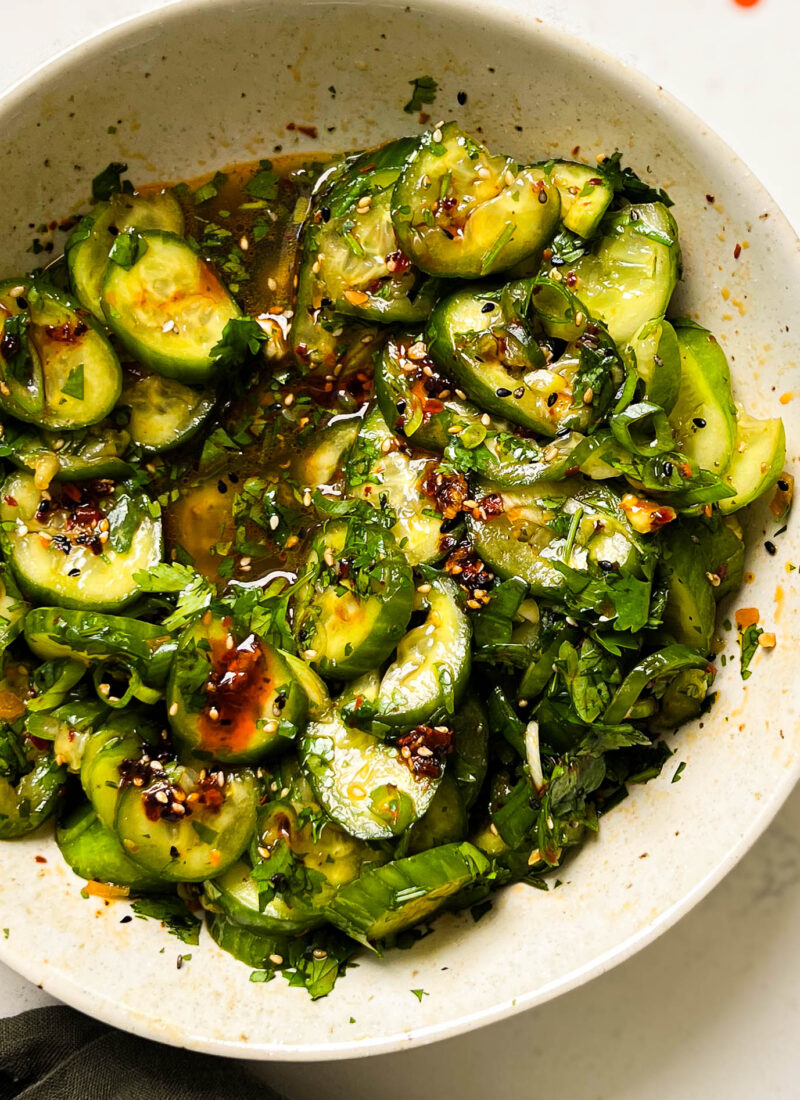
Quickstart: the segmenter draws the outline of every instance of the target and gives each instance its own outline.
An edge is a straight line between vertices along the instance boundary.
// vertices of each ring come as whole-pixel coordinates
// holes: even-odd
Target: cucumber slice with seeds
[[[182,236],[184,229],[184,219],[179,202],[171,190],[142,195],[115,194],[108,202],[100,204],[81,220],[67,241],[65,249],[72,287],[81,304],[101,321],[105,320],[101,303],[101,290],[109,260],[109,252],[120,232],[131,227],[140,230],[162,230]]]
[[[181,748],[199,758],[234,763],[257,762],[287,747],[306,722],[307,698],[280,651],[252,633],[244,637],[235,634],[229,620],[212,619],[193,624],[181,635],[169,680],[166,699],[171,727],[176,741]]]
[[[227,322],[241,317],[241,311],[209,265],[179,236],[158,231],[144,231],[139,236],[137,255],[129,268],[113,260],[108,266],[101,293],[103,313],[110,328],[129,352],[156,373],[188,383],[202,383],[210,379],[216,369],[212,350],[220,341]]]
[[[245,849],[256,824],[256,787],[252,772],[221,770],[198,774],[194,769],[175,763],[159,770],[143,787],[129,786],[123,788],[118,798],[115,827],[124,849],[132,860],[147,870],[170,881],[200,882],[220,874],[238,859]],[[183,814],[176,811],[177,805],[185,806]],[[167,802],[161,802],[160,795],[166,795]],[[185,795],[185,801],[179,801],[180,794]]]
[[[681,359],[676,332],[666,320],[660,318],[645,323],[632,337],[627,349],[633,353],[637,372],[644,382],[646,398],[670,413],[678,398],[681,379]]]
[[[81,481],[99,478],[119,479],[128,476],[132,471],[131,464],[124,459],[131,441],[128,431],[115,427],[109,418],[77,431],[51,431],[5,424],[1,442],[10,448],[9,461],[19,468],[33,471],[38,485],[45,489],[53,480]]]
[[[345,470],[347,492],[349,496],[364,500],[379,509],[383,500],[396,512],[397,522],[392,531],[410,565],[433,562],[442,557],[443,518],[436,513],[431,499],[423,493],[420,486],[430,466],[430,459],[412,457],[400,445],[401,441],[390,431],[379,410],[375,408],[365,418]]]
[[[622,347],[649,319],[664,315],[677,282],[680,266],[680,254],[677,226],[668,209],[661,202],[631,206],[605,219],[590,252],[570,266],[570,272],[576,279],[573,289],[591,315],[604,323],[614,341]]]
[[[242,859],[233,864],[221,875],[205,882],[202,903],[207,910],[223,914],[232,923],[257,934],[295,934],[317,927],[324,922],[324,917],[312,907],[294,902],[288,904],[279,893],[262,908],[259,901],[258,885],[253,877],[250,865]]]
[[[375,706],[379,720],[393,727],[411,728],[423,724],[440,712],[453,713],[466,689],[471,665],[471,627],[467,616],[460,606],[458,586],[447,577],[426,570],[425,579],[431,590],[421,597],[421,604],[427,611],[425,621],[411,630],[398,644],[396,657],[383,676]]]
[[[681,364],[680,386],[676,402],[669,417],[679,449],[702,468],[721,475],[727,471],[734,453],[737,436],[736,410],[732,399],[730,371],[724,351],[710,332],[692,323],[683,322],[675,325],[680,350]]]
[[[545,178],[557,187],[561,201],[560,220],[565,228],[585,239],[593,236],[614,196],[614,191],[600,167],[575,162],[556,160],[534,166],[541,168]]]
[[[132,442],[146,452],[157,453],[165,451],[188,441],[206,421],[215,406],[215,398],[211,391],[194,389],[172,378],[166,378],[153,374],[132,380],[124,386],[118,405],[129,410],[130,416],[127,428]]]
[[[79,429],[100,421],[111,411],[121,392],[122,378],[119,360],[96,319],[77,309],[68,297],[48,283],[21,279],[0,282],[0,408],[24,421],[46,429]]]
[[[42,603],[87,610],[110,611],[121,609],[139,594],[140,587],[135,574],[148,570],[162,559],[161,519],[147,498],[131,495],[105,483],[85,488],[54,483],[46,497],[36,488],[33,475],[15,472],[2,485],[0,505],[0,543],[23,591]],[[108,540],[102,540],[104,521],[108,527]]]
[[[341,680],[354,678],[381,664],[391,653],[404,632],[412,611],[414,588],[410,567],[391,534],[382,527],[354,518],[328,521],[314,539],[309,549],[302,575],[304,581],[295,598],[294,628],[300,650],[309,652],[308,660],[322,676]]]
[[[425,813],[435,793],[441,775],[417,775],[400,754],[398,748],[364,731],[346,726],[338,709],[332,706],[325,717],[311,722],[299,743],[300,760],[318,800],[328,815],[352,836],[364,840],[388,839],[401,833]]]
[[[740,409],[737,420],[737,444],[724,481],[735,490],[735,496],[723,499],[719,503],[720,511],[725,514],[734,512],[759,498],[774,486],[782,472],[786,453],[785,429],[780,418],[761,420],[755,419]]]
[[[445,277],[476,278],[503,271],[543,248],[555,233],[561,204],[556,186],[547,182],[537,169],[522,168],[507,156],[491,156],[486,149],[460,130],[454,121],[423,135],[416,150],[409,157],[395,185],[392,202],[392,218],[402,250],[424,271]]]
[[[489,860],[473,844],[464,843],[448,844],[364,872],[362,876],[342,890],[328,908],[327,914],[331,922],[355,940],[369,946],[433,916],[451,898],[490,870]]]

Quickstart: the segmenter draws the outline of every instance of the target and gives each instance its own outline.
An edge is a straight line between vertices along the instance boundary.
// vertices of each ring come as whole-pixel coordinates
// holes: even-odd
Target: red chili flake
[[[318,135],[318,127],[311,125],[297,124],[293,122],[287,123],[285,129],[288,131],[297,131],[311,138],[316,139]]]
[[[52,742],[31,735],[27,735],[29,741],[40,751],[48,751],[52,746]]]
[[[734,248],[733,255],[734,259],[738,259],[741,253],[742,249],[741,244],[737,242]]]
[[[414,777],[437,778],[441,775],[445,758],[453,751],[453,730],[448,727],[419,725],[409,733],[398,739],[399,759],[407,766]]]
[[[486,518],[492,518],[502,514],[504,510],[503,499],[499,494],[488,494],[478,501],[478,508],[485,514]]]
[[[437,463],[433,461],[426,466],[426,471],[420,483],[420,490],[435,503],[437,509],[445,519],[454,519],[462,510],[463,502],[469,498],[469,488],[466,480],[463,475],[458,473],[450,474],[443,473],[438,467]]]
[[[38,855],[34,857],[36,862],[40,864],[46,864],[47,860],[45,856]]]
[[[75,343],[88,329],[87,324],[80,319],[75,325],[65,322],[61,325],[49,325],[45,326],[45,331],[47,335],[52,341],[62,343]]]
[[[460,585],[470,594],[475,590],[486,590],[494,579],[494,575],[486,569],[483,561],[479,558],[474,549],[469,543],[461,543],[452,550],[445,563],[445,569],[450,575],[455,577]]]
[[[577,283],[578,279],[576,273],[573,271],[568,272],[564,279],[566,286],[570,288],[574,287]]]
[[[707,202],[712,205],[715,201],[715,196],[707,193],[705,197]]]
[[[402,274],[410,268],[411,262],[402,250],[396,250],[386,255],[386,264],[389,271],[393,274]]]
[[[5,503],[10,507],[17,507],[18,505],[16,499],[8,494],[3,497]]]

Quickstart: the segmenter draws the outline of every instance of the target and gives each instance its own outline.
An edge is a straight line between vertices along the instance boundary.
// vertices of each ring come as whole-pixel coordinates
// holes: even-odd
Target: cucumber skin
[[[253,908],[235,892],[236,882],[233,883],[233,889],[228,889],[229,879],[238,877],[238,872],[246,869],[244,864],[238,862],[231,865],[222,875],[204,882],[203,904],[209,911],[221,913],[233,924],[257,935],[293,935],[315,928],[324,922],[324,917],[318,913],[298,907],[296,914],[278,898],[278,905],[273,901],[263,910]]]
[[[263,969],[272,968],[271,956],[279,956],[284,959],[288,954],[290,938],[276,933],[270,934],[259,934],[235,924],[222,914],[210,913],[207,917],[207,929],[214,943],[225,952],[252,969]]]
[[[368,947],[373,947],[375,942],[430,917],[444,905],[449,898],[490,870],[491,863],[481,851],[468,842],[445,845],[365,871],[360,878],[342,889],[325,912],[331,922],[354,939]],[[404,892],[424,890],[424,894],[405,903],[401,900]],[[403,907],[413,911],[403,914]]]
[[[65,861],[80,878],[108,883],[148,892],[161,891],[172,889],[171,884],[145,872],[128,858],[115,834],[101,823],[90,805],[86,804],[73,811],[56,829],[56,841]]]

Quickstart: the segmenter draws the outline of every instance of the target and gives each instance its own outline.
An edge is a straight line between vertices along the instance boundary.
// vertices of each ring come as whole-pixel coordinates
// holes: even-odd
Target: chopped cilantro
[[[92,180],[92,202],[100,202],[107,201],[116,193],[133,193],[133,188],[129,181],[121,179],[123,175],[127,170],[127,164],[119,162],[112,162]]]
[[[752,624],[744,630],[739,630],[740,658],[741,676],[742,680],[748,680],[752,673],[750,665],[758,647],[760,637],[764,630],[756,624]]]
[[[79,364],[71,370],[65,382],[61,388],[62,393],[72,397],[77,400],[84,401],[84,364]]]
[[[412,114],[421,111],[424,105],[434,104],[438,87],[437,81],[432,76],[420,76],[408,82],[413,88],[410,100],[406,103],[403,109],[405,113]]]
[[[418,1000],[421,1004],[423,996],[427,996],[430,994],[428,992],[422,989],[411,989],[410,991]]]
[[[134,900],[131,904],[132,911],[139,917],[145,919],[149,918],[160,921],[168,931],[186,944],[195,945],[199,943],[200,921],[178,897],[145,897]]]

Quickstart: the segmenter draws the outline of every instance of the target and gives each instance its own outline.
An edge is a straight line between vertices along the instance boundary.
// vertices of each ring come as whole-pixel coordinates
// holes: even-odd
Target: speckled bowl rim
[[[353,1058],[402,1050],[453,1037],[523,1012],[580,986],[630,958],[676,924],[728,874],[769,826],[800,778],[800,755],[796,756],[737,842],[693,887],[639,931],[582,966],[531,992],[472,1013],[468,1012],[435,1024],[378,1038],[339,1043],[301,1044],[251,1044],[186,1036],[186,1047],[228,1057],[283,1061],[320,1061]],[[784,237],[795,246],[795,273],[800,286],[800,241],[785,215],[755,176],[733,150],[692,111],[660,85],[628,64],[533,15],[501,8],[480,11],[487,27],[544,37],[552,48],[580,63],[601,70],[610,66],[645,103],[669,112],[673,133],[702,134],[708,158],[740,172],[752,189],[753,203],[768,212]],[[167,4],[139,15],[124,18],[60,51],[0,94],[0,122],[32,93],[43,78],[53,79],[79,64],[82,56],[119,47],[148,27],[189,18],[191,13],[224,5],[230,8],[259,6],[252,0],[171,0]],[[39,986],[59,1000],[91,1016],[96,1015],[92,991],[64,976],[51,976]],[[175,1042],[121,1004],[103,1006],[104,1022],[154,1041]],[[12,941],[0,939],[0,961],[33,983],[40,978],[35,962],[16,953]],[[445,13],[460,11],[473,18],[473,7],[464,0],[415,0],[413,7],[417,12]],[[344,0],[345,5],[402,9],[408,6],[404,0]],[[326,0],[300,0],[300,6],[321,6]]]

